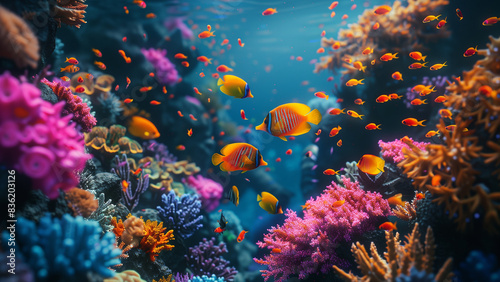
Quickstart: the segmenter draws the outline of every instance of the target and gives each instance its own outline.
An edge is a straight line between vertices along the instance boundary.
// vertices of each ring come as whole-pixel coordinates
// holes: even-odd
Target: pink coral
[[[261,272],[266,282],[272,275],[276,281],[285,281],[291,274],[298,274],[299,279],[304,279],[307,275],[321,271],[325,273],[331,270],[332,264],[348,267],[348,262],[337,255],[335,249],[340,244],[350,244],[352,236],[376,229],[380,221],[391,214],[388,202],[378,193],[366,192],[360,188],[358,182],[353,182],[348,178],[342,176],[343,187],[334,182],[317,198],[308,200],[305,205],[304,217],[300,219],[294,211],[287,209],[286,214],[287,218],[282,226],[272,227],[264,237],[264,241],[256,244],[261,248],[266,248],[274,251],[262,259],[253,259],[260,264],[267,265],[268,269]],[[331,207],[334,203],[342,200],[346,200],[340,207],[336,208]]]
[[[385,160],[390,160],[388,159],[393,158],[394,163],[398,163],[404,159],[403,148],[410,149],[408,145],[398,139],[393,140],[395,141],[388,142],[384,142],[381,140],[379,140],[378,144],[381,149],[382,155]],[[416,146],[421,150],[425,150],[425,147],[431,143],[427,142],[416,142],[411,138],[409,138],[415,146]]]
[[[223,189],[222,185],[210,179],[204,177],[200,175],[195,176],[197,177],[191,176],[184,180],[184,182],[195,189],[200,196],[200,199],[202,203],[202,208],[209,212],[215,209],[218,205],[223,193]]]
[[[149,61],[154,67],[156,71],[156,77],[160,83],[170,85],[177,83],[179,76],[174,64],[167,58],[166,59],[167,50],[150,48],[151,49],[141,49],[141,51],[145,57],[147,61]]]
[[[41,82],[49,86],[57,96],[59,101],[65,101],[66,103],[61,114],[66,115],[73,114],[72,120],[81,126],[84,132],[91,132],[92,127],[96,125],[97,121],[94,116],[90,113],[91,110],[85,102],[78,96],[74,95],[71,91],[69,87],[64,87],[61,83],[57,82],[51,82],[44,78]]]
[[[75,124],[68,124],[72,115],[61,117],[61,113],[65,103],[61,102],[54,105],[40,98],[40,90],[30,83],[22,83],[8,73],[3,73],[0,77],[0,162],[31,178],[35,186],[46,194],[49,198],[54,199],[59,195],[59,189],[67,190],[78,184],[78,179],[75,172],[83,170],[86,160],[91,157],[85,153],[83,138],[75,129]]]
[[[178,29],[180,31],[183,38],[191,40],[194,39],[193,31],[184,23],[184,18],[176,17],[178,18],[171,18],[164,22],[164,26],[170,31],[173,31]]]

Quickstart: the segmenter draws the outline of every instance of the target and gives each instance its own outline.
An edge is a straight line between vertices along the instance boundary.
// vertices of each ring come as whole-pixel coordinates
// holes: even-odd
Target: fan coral
[[[163,228],[163,222],[157,223],[157,221],[152,222],[148,219],[145,223],[144,236],[139,244],[139,248],[143,250],[149,254],[151,261],[155,261],[156,256],[163,250],[170,250],[174,248],[174,245],[168,245],[169,241],[174,240],[173,230],[166,231],[168,233],[163,233],[167,228]]]
[[[221,184],[210,179],[204,177],[200,175],[195,176],[190,176],[186,179],[185,183],[194,188],[200,196],[202,204],[202,208],[209,212],[215,209],[218,205],[223,193],[223,188]]]
[[[400,162],[405,159],[402,148],[410,148],[407,144],[398,139],[393,140],[395,141],[385,142],[379,139],[378,144],[381,149],[382,157],[387,160],[392,159],[396,164]],[[424,150],[426,146],[431,143],[425,142],[416,142],[411,138],[408,139],[412,141],[413,145],[422,150]]]
[[[343,187],[334,182],[324,190],[323,194],[314,199],[308,200],[305,205],[304,218],[299,218],[295,212],[287,209],[285,223],[281,226],[272,227],[264,237],[264,242],[256,242],[260,248],[277,249],[281,251],[266,256],[262,259],[254,259],[257,263],[267,265],[268,269],[263,271],[262,275],[266,281],[273,275],[276,281],[285,281],[291,274],[298,274],[299,279],[304,279],[308,275],[319,270],[324,273],[330,270],[331,264],[338,264],[344,266],[348,265],[347,261],[338,256],[335,251],[338,245],[349,242],[354,235],[362,234],[367,231],[375,230],[380,222],[390,215],[391,211],[388,202],[378,193],[366,192],[360,188],[358,182],[352,182],[349,178],[342,176]],[[333,202],[345,200],[343,205],[337,208],[332,208]]]
[[[114,157],[116,168],[112,168],[112,172],[119,176],[122,180],[127,183],[126,187],[122,183],[122,198],[126,207],[131,211],[136,207],[139,202],[140,195],[146,191],[149,185],[149,175],[141,172],[137,176],[131,173],[130,166],[126,155],[122,153],[122,160],[117,156]],[[132,174],[135,178],[131,183],[130,176]]]
[[[162,206],[157,207],[159,214],[169,229],[172,228],[178,235],[184,239],[189,238],[194,232],[202,227],[201,222],[204,216],[199,215],[200,211],[201,203],[198,199],[197,195],[192,196],[187,194],[184,195],[179,199],[173,190],[167,194],[162,195]]]
[[[129,138],[124,136],[126,132],[126,128],[122,126],[118,125],[112,125],[109,129],[105,127],[99,126],[95,126],[90,133],[85,133],[85,146],[89,147],[102,153],[106,153],[111,156],[118,152],[120,153],[131,154],[141,153],[143,150],[139,143]]]
[[[424,246],[420,241],[420,233],[418,230],[418,224],[415,224],[414,228],[411,234],[406,236],[407,241],[404,246],[400,244],[398,232],[395,236],[392,231],[386,231],[387,249],[387,253],[384,253],[384,259],[380,256],[374,243],[371,243],[370,248],[372,257],[369,256],[364,246],[359,243],[353,244],[351,250],[360,270],[364,276],[358,277],[350,272],[348,274],[335,265],[333,267],[345,281],[393,281],[398,277],[412,275],[410,270],[414,268],[419,272],[424,271],[428,274],[432,274],[436,248],[432,229],[428,226]],[[435,277],[435,281],[451,281],[452,258],[448,258]]]
[[[75,215],[80,215],[87,219],[98,207],[98,202],[92,193],[86,190],[81,189],[77,188],[73,188],[65,192],[65,198],[68,202],[68,206],[72,209]]]
[[[234,277],[237,273],[236,269],[233,267],[229,267],[229,262],[222,257],[223,254],[227,253],[226,243],[220,243],[217,247],[215,244],[215,238],[211,237],[210,241],[205,238],[197,246],[189,248],[188,254],[185,257],[189,267],[195,275],[205,275],[209,276],[214,274],[218,277],[222,277],[227,281],[233,281]]]
[[[141,277],[136,271],[132,270],[128,270],[118,273],[116,273],[114,277],[106,279],[104,279],[104,282],[148,282],[145,280],[141,279]]]
[[[48,214],[41,218],[38,226],[33,222],[23,218],[18,219],[16,233],[16,247],[21,255],[32,268],[38,281],[55,281],[54,277],[62,277],[69,281],[79,275],[86,275],[87,271],[92,271],[104,277],[111,277],[115,273],[107,267],[121,263],[117,257],[121,254],[120,250],[114,247],[115,239],[113,233],[107,233],[101,236],[102,230],[97,222],[84,220],[81,216],[74,218],[67,214],[63,215],[62,219],[53,218]],[[3,241],[6,247],[9,237],[8,233],[3,232]]]
[[[59,189],[67,190],[77,185],[79,181],[74,171],[80,171],[84,168],[86,160],[91,157],[85,154],[82,138],[75,129],[75,124],[68,125],[71,116],[61,117],[61,112],[64,106],[64,101],[53,105],[41,99],[39,89],[28,83],[21,83],[7,72],[0,76],[0,163],[16,169],[18,173],[22,173],[34,180],[34,185],[45,193],[49,198],[54,199],[59,196]]]
[[[72,26],[79,28],[82,26],[80,25],[87,22],[84,20],[86,11],[85,10],[88,5],[82,4],[87,0],[56,0],[56,4],[53,9],[53,18],[58,22],[60,27],[61,22],[67,25]]]
[[[37,38],[28,25],[23,19],[1,6],[0,7],[0,57],[10,59],[14,61],[18,68],[22,68],[29,66],[34,69],[37,68],[39,57],[40,59],[39,50],[39,43]]]
[[[157,49],[152,48],[148,49],[140,49],[147,61],[148,61],[154,66],[156,73],[155,77],[159,80],[159,82],[163,84],[172,85],[176,83],[180,78],[174,64],[170,60],[166,58],[167,51],[163,49]]]
[[[82,127],[83,132],[89,132],[92,128],[98,122],[95,118],[91,113],[91,109],[82,100],[79,96],[74,95],[68,87],[64,87],[61,83],[51,82],[44,78],[40,81],[45,84],[51,88],[58,98],[59,101],[65,101],[66,103],[62,113],[65,115],[73,114],[72,120]]]

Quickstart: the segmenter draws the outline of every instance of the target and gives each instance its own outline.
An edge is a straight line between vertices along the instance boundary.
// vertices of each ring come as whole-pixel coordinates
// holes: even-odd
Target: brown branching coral
[[[58,22],[60,27],[61,22],[67,25],[72,26],[79,28],[82,26],[80,25],[87,22],[84,20],[86,11],[84,10],[89,6],[83,3],[87,0],[56,0],[56,4],[53,9],[53,18]]]
[[[370,246],[371,258],[364,246],[359,243],[353,244],[351,249],[359,268],[364,276],[359,277],[351,273],[347,273],[341,269],[334,265],[333,267],[345,281],[394,281],[396,277],[403,275],[410,276],[410,271],[413,267],[418,271],[424,271],[428,274],[433,274],[433,269],[435,249],[434,238],[432,228],[428,227],[425,239],[424,246],[420,241],[420,233],[418,230],[418,224],[415,224],[412,234],[406,235],[407,242],[402,246],[399,240],[399,233],[393,234],[393,231],[386,231],[387,251],[384,256],[380,256],[373,241]],[[434,278],[435,281],[451,281],[452,273],[451,274],[452,260],[450,257],[444,264]]]
[[[400,219],[407,221],[409,221],[415,219],[417,214],[416,211],[416,202],[414,199],[411,203],[409,202],[405,202],[404,205],[399,205],[395,207],[397,208],[392,209],[393,214]]]
[[[39,44],[37,38],[28,25],[23,19],[1,6],[0,7],[0,57],[9,59],[14,61],[18,68],[23,68],[28,66],[34,69],[37,68],[39,57],[40,59],[39,50]]]
[[[497,202],[500,198],[500,192],[491,190],[494,188],[498,189],[498,182],[492,187],[487,187],[483,179],[478,178],[480,174],[478,170],[474,169],[473,164],[482,163],[484,169],[500,175],[500,147],[498,143],[500,132],[500,100],[497,95],[500,88],[500,39],[490,38],[491,42],[488,46],[489,50],[482,50],[478,53],[487,57],[477,62],[471,71],[464,72],[462,79],[448,86],[449,96],[444,105],[457,113],[454,120],[456,127],[451,131],[447,130],[442,118],[437,127],[443,134],[444,144],[432,144],[427,146],[425,150],[421,150],[406,141],[412,150],[402,149],[406,159],[398,164],[404,171],[406,175],[414,180],[413,185],[422,191],[430,191],[435,197],[434,201],[445,206],[451,217],[457,216],[456,221],[461,229],[465,228],[467,220],[478,212],[483,215],[483,226],[491,232],[496,232],[500,226],[500,206]]]
[[[338,41],[332,38],[322,38],[321,46],[325,48],[330,47],[336,42],[339,42],[340,48],[332,52],[328,56],[321,58],[320,62],[316,64],[314,73],[327,68],[333,70],[342,66],[347,69],[342,74],[351,74],[359,72],[356,68],[344,63],[343,58],[348,57],[352,58],[352,61],[361,61],[364,66],[369,65],[371,60],[380,58],[381,55],[387,52],[405,52],[419,48],[422,48],[422,44],[441,38],[448,37],[450,33],[446,30],[430,30],[426,29],[422,21],[430,12],[435,13],[439,13],[439,7],[449,4],[449,0],[408,0],[407,6],[403,6],[401,1],[395,1],[392,7],[392,11],[388,14],[381,16],[373,14],[373,9],[365,10],[361,16],[358,23],[351,24],[348,29],[340,29],[338,37]],[[369,55],[363,55],[362,52],[366,47],[372,47],[375,51]],[[381,27],[375,31],[372,26],[378,22]]]
[[[93,149],[102,153],[106,153],[112,156],[118,153],[131,154],[142,153],[143,149],[139,143],[129,138],[124,136],[126,132],[126,128],[122,126],[118,125],[114,125],[109,128],[98,126],[93,127],[91,133],[85,133],[85,145]]]

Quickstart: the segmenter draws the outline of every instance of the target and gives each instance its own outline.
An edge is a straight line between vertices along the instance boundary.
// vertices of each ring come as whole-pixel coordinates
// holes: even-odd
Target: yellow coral
[[[157,281],[154,279],[153,278],[153,282],[174,282],[176,281],[172,279],[172,274],[171,274],[166,278],[162,277],[161,279]]]
[[[170,250],[174,248],[174,245],[168,245],[169,241],[174,240],[173,230],[170,230],[166,233],[162,233],[167,229],[163,227],[163,222],[157,223],[157,221],[152,222],[148,219],[145,224],[144,236],[139,244],[139,248],[149,253],[151,261],[155,261],[155,257],[163,250]]]

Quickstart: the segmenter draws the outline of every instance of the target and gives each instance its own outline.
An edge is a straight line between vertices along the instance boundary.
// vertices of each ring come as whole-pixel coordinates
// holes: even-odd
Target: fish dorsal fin
[[[227,145],[221,149],[221,153],[225,156],[227,156],[231,154],[233,152],[239,148],[246,143],[232,143]]]
[[[304,116],[310,112],[311,111],[310,107],[304,104],[298,103],[287,103],[289,104],[285,104],[277,108],[286,107],[290,109],[300,115]]]

